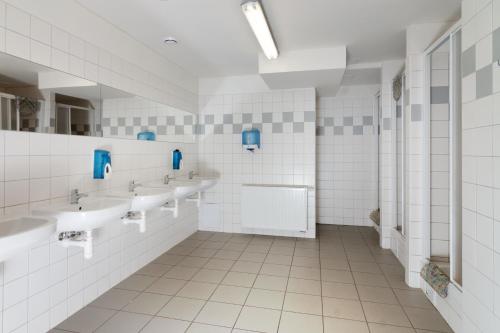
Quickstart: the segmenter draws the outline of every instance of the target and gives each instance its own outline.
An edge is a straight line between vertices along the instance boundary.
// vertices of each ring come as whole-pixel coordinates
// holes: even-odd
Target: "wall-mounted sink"
[[[87,198],[80,198],[77,204],[61,204],[39,209],[32,211],[33,215],[46,216],[50,216],[57,219],[57,229],[59,240],[64,247],[73,246],[82,247],[84,250],[84,257],[88,259],[92,258],[93,252],[92,244],[93,242],[92,231],[103,226],[107,222],[118,219],[126,215],[130,208],[131,203],[130,200],[115,198],[85,197]]]
[[[56,231],[56,219],[49,217],[17,217],[0,221],[0,262],[2,262],[14,255],[19,251],[30,247],[44,240],[48,240]]]

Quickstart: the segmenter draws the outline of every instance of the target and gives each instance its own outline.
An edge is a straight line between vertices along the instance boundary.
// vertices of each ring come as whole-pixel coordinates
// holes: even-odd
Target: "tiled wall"
[[[377,196],[377,152],[378,137],[377,132],[377,116],[375,112],[375,100],[373,96],[367,97],[352,97],[320,98],[317,113],[317,181],[317,222],[324,224],[357,225],[363,226],[372,225],[369,215],[372,210],[378,207]]]
[[[196,100],[197,80],[188,73],[155,53],[99,17],[86,10],[75,1],[57,0],[47,0],[42,5],[37,1],[25,1],[10,0],[0,2],[0,51],[46,66],[162,103],[190,111],[196,111]]]
[[[197,116],[188,112],[165,105],[136,96],[123,98],[104,99],[102,104],[103,110],[102,128],[104,137],[114,137],[132,139],[136,139],[139,132],[146,131],[153,131],[156,135],[157,141],[180,142],[195,142],[195,136],[197,128],[196,124]]]
[[[66,249],[57,244],[55,236],[0,264],[0,316],[3,322],[0,332],[45,332],[87,304],[117,283],[196,230],[198,226],[197,208],[190,203],[185,203],[180,217],[174,220],[169,213],[151,212],[148,217],[146,234],[139,234],[136,225],[124,226],[120,220],[114,221],[95,233],[94,254],[92,260],[84,260],[82,250],[73,248]],[[169,170],[171,150],[179,147],[185,151],[186,167],[196,168],[196,144],[172,144],[164,142],[143,142],[128,140],[0,131],[0,198],[1,212],[5,214],[26,213],[33,208],[46,206],[52,203],[67,202],[70,189],[77,188],[83,192],[90,192],[125,186],[132,178],[141,181],[159,179]],[[102,147],[112,150],[113,176],[109,181],[92,180],[93,150]]]
[[[431,156],[430,171],[431,175],[430,180],[431,190],[430,197],[431,211],[430,215],[431,221],[431,228],[430,232],[431,238],[431,256],[449,258],[449,143],[449,50],[450,44],[448,39],[431,54],[431,68],[430,117],[430,152]]]
[[[315,130],[316,119],[315,108],[315,89],[298,89],[296,90],[279,90],[261,93],[200,96],[200,125],[198,165],[201,173],[208,174],[219,174],[221,181],[213,190],[207,193],[207,202],[212,204],[204,206],[200,222],[201,228],[229,232],[242,232],[240,220],[240,194],[241,184],[282,184],[307,185],[312,187],[309,196],[309,228],[308,237],[315,236],[315,165],[316,161]],[[261,130],[261,149],[253,153],[242,150],[241,130],[254,127]]]
[[[463,0],[462,5],[462,78],[462,103],[463,196],[463,332],[498,332],[500,325],[500,107],[500,66],[497,62],[500,58],[500,0],[484,1]]]

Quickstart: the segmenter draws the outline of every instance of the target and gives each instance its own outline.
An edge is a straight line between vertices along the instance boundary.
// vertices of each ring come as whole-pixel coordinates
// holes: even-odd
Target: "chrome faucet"
[[[188,176],[188,177],[190,180],[194,178],[194,176],[195,176],[198,174],[193,171],[189,171]]]
[[[168,182],[173,179],[174,179],[174,177],[170,177],[169,173],[168,175],[167,173],[164,177],[163,182],[165,185],[170,183]]]
[[[136,188],[140,186],[141,185],[135,182],[137,181],[133,180],[129,182],[129,186],[128,188],[129,192],[134,192]]]
[[[71,191],[70,198],[70,204],[78,204],[80,199],[83,197],[87,197],[88,196],[87,194],[79,193],[79,191],[78,189],[74,189]]]

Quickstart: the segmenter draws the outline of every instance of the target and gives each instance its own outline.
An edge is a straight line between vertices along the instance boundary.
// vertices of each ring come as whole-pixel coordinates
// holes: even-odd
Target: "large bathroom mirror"
[[[0,130],[6,130],[88,136],[109,137],[128,139],[142,139],[175,142],[194,142],[196,119],[194,114],[162,104],[119,90],[0,52]]]

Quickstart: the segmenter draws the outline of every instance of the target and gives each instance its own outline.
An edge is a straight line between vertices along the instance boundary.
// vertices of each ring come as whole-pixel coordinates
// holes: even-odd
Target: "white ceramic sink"
[[[178,200],[183,199],[191,195],[200,191],[201,190],[201,186],[200,182],[196,181],[188,180],[170,180],[168,185],[161,181],[156,181],[144,184],[144,186],[153,188],[157,188],[170,189],[174,194],[174,199]]]
[[[192,180],[197,181],[200,183],[202,190],[203,191],[204,191],[216,185],[218,181],[218,179],[217,177],[199,176],[194,176]]]
[[[56,231],[56,219],[49,217],[18,217],[0,221],[0,262],[2,262],[14,255],[19,251],[30,247],[44,240],[48,240]]]
[[[135,188],[133,192],[127,190],[106,192],[103,195],[110,197],[127,199],[131,200],[131,204],[130,211],[146,211],[163,205],[169,201],[174,199],[174,188],[160,188],[144,187],[140,186]]]
[[[87,231],[101,227],[108,221],[120,218],[126,214],[130,209],[131,204],[130,200],[126,200],[118,198],[86,197],[80,199],[78,204],[63,204],[50,206],[46,208],[41,208],[33,211],[33,215],[52,216],[57,219],[57,232],[83,231]]]

